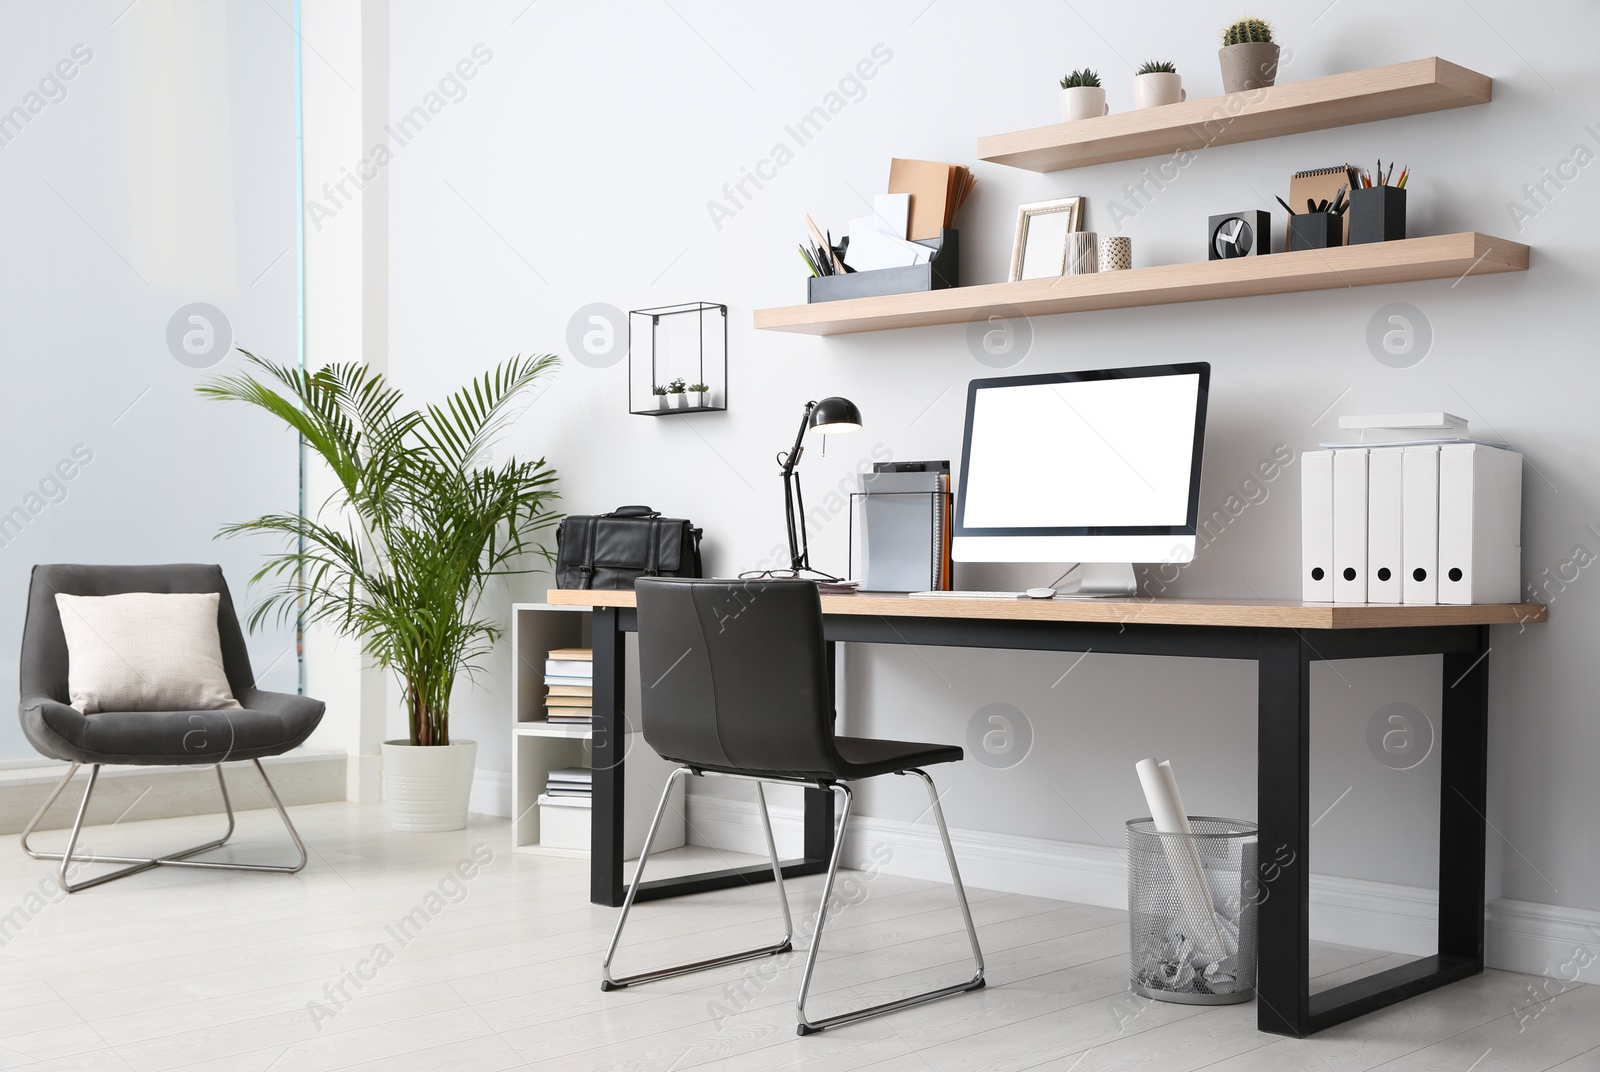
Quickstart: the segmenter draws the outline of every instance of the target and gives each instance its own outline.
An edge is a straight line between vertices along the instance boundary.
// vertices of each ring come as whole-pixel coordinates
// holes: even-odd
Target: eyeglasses
[[[738,575],[739,579],[794,579],[799,576],[799,572],[793,569],[778,569],[776,570],[759,570],[742,572]]]

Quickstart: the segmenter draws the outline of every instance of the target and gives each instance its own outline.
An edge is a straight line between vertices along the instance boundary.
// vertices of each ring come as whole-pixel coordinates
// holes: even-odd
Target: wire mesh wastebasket
[[[1250,1000],[1254,995],[1257,965],[1257,829],[1254,824],[1230,819],[1190,816],[1192,834],[1159,834],[1151,817],[1127,821],[1131,990],[1157,1000],[1189,1004],[1231,1004]]]

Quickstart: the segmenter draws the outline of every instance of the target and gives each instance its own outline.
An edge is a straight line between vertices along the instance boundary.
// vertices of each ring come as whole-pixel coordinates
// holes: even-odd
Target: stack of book
[[[545,791],[536,800],[541,805],[580,808],[590,808],[592,797],[592,770],[582,767],[555,769],[549,774]]]
[[[548,690],[546,700],[547,718],[551,723],[586,724],[592,721],[592,691],[593,672],[592,649],[565,648],[548,651],[544,677]]]

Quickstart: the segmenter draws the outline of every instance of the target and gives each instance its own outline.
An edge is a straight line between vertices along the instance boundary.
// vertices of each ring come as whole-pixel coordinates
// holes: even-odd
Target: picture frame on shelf
[[[1023,204],[1019,208],[1008,280],[1015,282],[1028,279],[1059,277],[1067,272],[1067,235],[1083,230],[1084,197],[1075,196],[1046,201]]]

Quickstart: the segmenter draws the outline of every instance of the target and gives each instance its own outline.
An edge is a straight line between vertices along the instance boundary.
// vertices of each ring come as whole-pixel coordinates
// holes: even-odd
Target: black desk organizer
[[[918,242],[936,250],[927,264],[808,278],[808,303],[945,289],[959,286],[959,243],[957,229],[943,228],[939,238]]]

